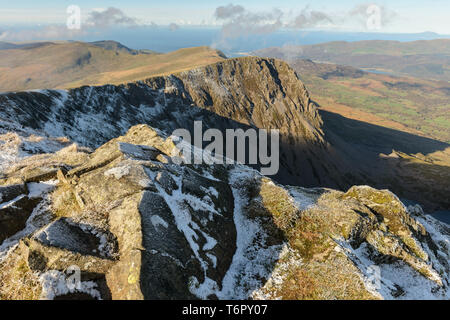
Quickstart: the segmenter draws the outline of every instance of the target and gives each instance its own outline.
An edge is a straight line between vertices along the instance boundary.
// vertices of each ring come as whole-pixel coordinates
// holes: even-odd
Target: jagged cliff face
[[[339,156],[330,154],[325,143],[321,127],[322,121],[304,86],[290,67],[282,61],[249,57],[231,60],[167,77],[159,77],[140,82],[119,86],[84,87],[67,91],[20,92],[0,95],[0,118],[8,122],[0,124],[7,131],[18,131],[20,127],[32,128],[53,137],[65,136],[81,145],[95,148],[113,138],[125,133],[130,126],[145,123],[169,133],[178,128],[192,129],[194,120],[202,120],[204,129],[249,128],[280,129],[281,159],[281,169],[276,179],[281,182],[306,186],[344,187],[350,185],[343,176],[338,174],[341,163]]]
[[[172,156],[181,156],[180,151],[172,139],[145,125],[131,127],[126,135],[109,141],[93,152],[71,145],[57,152],[29,157],[4,172],[7,184],[0,188],[0,299],[30,299],[45,298],[68,299],[276,299],[312,299],[449,298],[449,227],[424,215],[419,206],[406,208],[390,191],[380,191],[367,187],[354,187],[346,193],[322,188],[311,189],[282,186],[244,165],[175,165]],[[78,269],[81,281],[72,287],[71,276]]]

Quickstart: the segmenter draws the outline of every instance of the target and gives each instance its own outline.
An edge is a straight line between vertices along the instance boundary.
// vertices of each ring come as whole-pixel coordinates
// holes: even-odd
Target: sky
[[[124,1],[112,0],[22,0],[16,1],[0,0],[0,23],[4,31],[7,26],[11,28],[26,25],[64,24],[67,19],[67,6],[76,4],[81,10],[81,16],[83,20],[88,19],[90,12],[104,10],[111,7],[119,9],[128,17],[140,24],[149,24],[181,26],[188,25],[222,25],[230,21],[218,19],[215,14],[218,7],[230,5],[241,6],[245,9],[246,14],[265,15],[280,10],[283,14],[281,20],[283,26],[289,26],[290,22],[303,12],[308,16],[308,12],[319,12],[331,18],[332,22],[326,19],[314,24],[306,24],[306,27],[317,29],[355,31],[368,31],[363,19],[362,8],[366,8],[371,4],[375,4],[381,8],[381,14],[382,26],[376,32],[415,33],[429,31],[444,34],[450,34],[450,1],[446,0],[405,0],[387,1],[383,0],[372,2],[353,0],[292,1],[284,0],[256,0],[234,1],[194,0],[128,0]],[[358,10],[361,14],[358,18],[354,15],[350,16],[350,12]]]
[[[0,0],[0,41],[17,42],[65,40],[87,41],[114,40],[136,49],[150,49],[161,52],[169,52],[180,48],[204,45],[219,49],[230,55],[236,55],[265,47],[290,45],[311,44],[332,41],[385,40],[409,41],[442,38],[450,38],[450,0],[398,0],[394,1],[378,0],[371,2],[364,0],[317,0],[313,1],[299,0],[244,0],[240,1],[220,0],[41,0]]]

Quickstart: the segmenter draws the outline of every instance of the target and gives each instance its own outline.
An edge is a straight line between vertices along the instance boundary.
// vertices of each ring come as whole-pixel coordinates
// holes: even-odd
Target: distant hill
[[[126,82],[141,80],[153,76],[170,74],[217,62],[222,60],[226,57],[220,52],[207,47],[188,48],[165,54],[161,54],[148,50],[133,50],[115,41],[100,41],[92,43],[74,42],[48,42],[19,44],[0,42],[0,91],[17,91],[37,89],[71,88],[86,85],[118,84]]]
[[[428,79],[450,81],[450,39],[440,39],[436,40],[423,40],[410,42],[388,41],[373,40],[369,41],[346,42],[342,41],[314,45],[294,46],[288,46],[276,48],[269,48],[256,51],[255,54],[262,57],[274,57],[290,61],[294,59],[310,59],[319,62],[330,62],[365,69],[371,69],[375,71],[399,75],[405,75]]]
[[[105,41],[102,41],[90,42],[90,44],[109,50],[120,52],[122,52],[134,55],[141,54],[157,54],[157,52],[150,50],[139,50],[131,49],[118,42],[109,40]]]
[[[4,42],[0,41],[0,50],[20,49],[31,49],[48,45],[55,44],[52,42],[42,42],[22,43],[12,43]]]
[[[290,61],[290,65],[299,73],[302,75],[306,74],[311,75],[317,76],[325,80],[330,78],[337,77],[362,78],[367,73],[359,69],[351,67],[328,63],[316,63],[309,59],[297,59]]]

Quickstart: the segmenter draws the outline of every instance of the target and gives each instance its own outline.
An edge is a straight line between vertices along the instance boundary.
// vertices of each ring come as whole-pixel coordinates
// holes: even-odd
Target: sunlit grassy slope
[[[105,43],[97,44],[77,42],[63,42],[61,43],[48,43],[38,46],[4,50],[0,50],[0,91],[14,91],[50,88],[67,88],[90,85],[117,84],[132,81],[140,80],[153,76],[173,73],[221,61],[225,58],[222,53],[207,47],[188,48],[165,54],[160,54],[149,51],[141,51],[131,50],[113,43]]]

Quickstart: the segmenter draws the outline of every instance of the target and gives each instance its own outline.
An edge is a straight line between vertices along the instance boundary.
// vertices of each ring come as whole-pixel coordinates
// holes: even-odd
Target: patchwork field
[[[314,67],[311,61],[298,60],[291,64],[309,89],[313,98],[323,109],[340,114],[346,117],[436,139],[445,142],[450,142],[450,87],[447,82],[426,80],[407,77],[398,77],[371,73],[351,72],[333,72],[328,69],[336,68],[332,65],[317,64],[323,68]],[[324,65],[329,71],[324,71]]]
[[[378,40],[347,42],[343,41],[329,42],[320,44],[312,45],[276,47],[263,49],[256,52],[256,55],[266,57],[275,57],[288,60],[301,59],[313,59],[313,61],[335,63],[341,65],[345,65],[363,69],[372,69],[378,72],[394,74],[404,76],[412,76],[418,78],[450,81],[450,39],[436,39],[436,40],[404,42],[394,41],[382,41]]]

